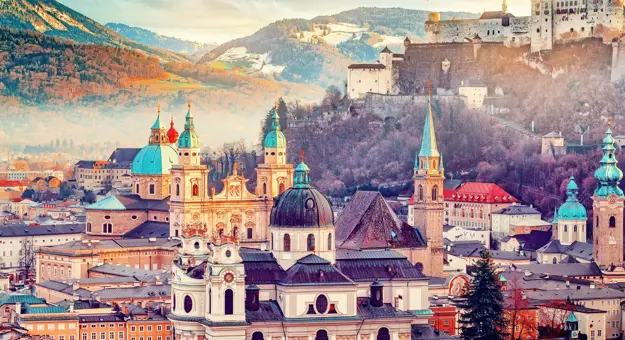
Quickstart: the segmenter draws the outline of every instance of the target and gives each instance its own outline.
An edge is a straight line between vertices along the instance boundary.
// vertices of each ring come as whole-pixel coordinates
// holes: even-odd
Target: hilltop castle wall
[[[530,44],[530,35],[531,17],[513,17],[509,18],[505,18],[489,19],[474,19],[439,21],[427,21],[425,29],[426,33],[426,42],[435,43],[464,42],[478,35],[485,42],[499,42],[514,47],[524,46]]]

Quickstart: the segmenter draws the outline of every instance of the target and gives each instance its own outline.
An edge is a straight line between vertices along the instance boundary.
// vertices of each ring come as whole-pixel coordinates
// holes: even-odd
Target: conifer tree
[[[506,322],[504,318],[504,298],[500,287],[498,283],[498,277],[490,254],[487,250],[483,250],[480,254],[481,258],[476,264],[471,275],[472,279],[470,284],[463,297],[467,300],[459,305],[463,311],[461,312],[460,324],[462,329],[462,338],[468,340],[503,340],[506,336]]]

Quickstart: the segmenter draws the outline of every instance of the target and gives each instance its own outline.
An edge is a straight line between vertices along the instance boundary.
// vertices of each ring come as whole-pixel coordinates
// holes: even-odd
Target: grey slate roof
[[[64,250],[79,250],[102,249],[134,248],[152,246],[158,246],[173,247],[177,245],[180,241],[157,238],[156,240],[152,241],[148,239],[131,239],[109,240],[99,240],[95,243],[93,239],[91,242],[75,241],[70,241],[70,242],[46,248]],[[45,253],[48,249],[44,249],[40,250]]]
[[[461,242],[452,242],[445,251],[448,255],[449,254],[456,256],[461,256],[465,257],[470,256],[477,256],[485,247],[481,242],[477,241],[471,241],[465,242],[459,241]]]
[[[414,318],[413,314],[409,312],[400,310],[395,310],[395,307],[388,303],[384,303],[381,307],[376,307],[372,306],[369,302],[371,298],[365,297],[361,297],[357,299],[357,307],[358,315],[366,319],[381,319]]]
[[[147,221],[129,231],[121,237],[131,239],[142,238],[168,238],[170,235],[170,224],[167,222],[163,222]]]
[[[17,237],[32,236],[55,235],[80,234],[85,232],[86,225],[83,223],[78,223],[74,224],[48,224],[36,226],[16,225],[9,225],[0,227],[0,237]]]
[[[508,236],[500,241],[505,242],[511,238],[516,239],[521,245],[521,249],[527,251],[536,251],[546,245],[550,240],[552,236],[552,231],[532,231],[528,234],[520,234],[512,236]],[[503,240],[506,239],[506,241]]]
[[[154,298],[167,299],[171,297],[171,285],[167,284],[162,285],[140,286],[134,287],[108,288],[98,291],[102,299],[137,298]]]
[[[493,259],[510,260],[528,260],[531,258],[529,254],[521,254],[517,252],[505,251],[491,250],[489,251]]]
[[[116,148],[110,156],[108,160],[109,164],[108,163],[107,168],[113,168],[130,169],[133,161],[135,157],[141,149],[139,148]]]
[[[510,215],[524,215],[529,214],[542,215],[539,211],[532,207],[524,205],[511,205],[511,206],[501,209],[497,211],[493,212],[493,214]]]
[[[356,282],[373,282],[377,277],[380,281],[408,279],[411,280],[420,279],[427,280],[427,278],[405,257],[394,251],[359,251],[361,252],[341,253],[337,253],[337,257],[335,266],[344,274],[352,280]]]
[[[147,270],[138,268],[134,268],[111,264],[104,264],[91,268],[87,271],[93,272],[124,277],[133,277],[139,279],[150,279],[158,277],[162,280],[166,280],[172,274],[168,271],[156,270]]]
[[[588,261],[592,261],[593,251],[593,245],[589,243],[575,241],[570,245],[563,245],[557,240],[552,240],[544,246],[537,250],[537,252],[545,254],[565,254]]]
[[[539,300],[567,300],[568,297],[572,300],[585,300],[608,299],[625,299],[625,293],[611,288],[588,288],[584,287],[580,289],[568,289],[549,291],[526,292],[528,298]]]
[[[444,332],[439,331],[435,329],[429,325],[412,325],[411,334],[411,340],[456,340],[460,338],[458,337],[452,336]]]
[[[353,285],[354,282],[326,260],[314,254],[310,254],[305,257],[300,259],[284,273],[282,277],[277,283],[281,285],[332,285],[336,284],[343,285]]]
[[[517,270],[524,271],[526,270],[533,273],[538,273],[554,275],[568,276],[572,277],[589,276],[601,276],[602,273],[598,266],[594,263],[569,263],[563,264],[559,263],[557,264],[536,264],[520,265],[516,266]]]
[[[245,280],[247,284],[253,283],[258,284],[272,284],[277,282],[281,278],[284,273],[283,269],[277,262],[277,261],[271,252],[267,251],[262,251],[257,249],[247,248],[241,248],[240,255],[242,257],[246,275]]]
[[[261,301],[260,306],[258,311],[250,311],[246,309],[246,320],[253,323],[256,322],[279,322],[283,320],[284,316],[279,306],[276,301]]]

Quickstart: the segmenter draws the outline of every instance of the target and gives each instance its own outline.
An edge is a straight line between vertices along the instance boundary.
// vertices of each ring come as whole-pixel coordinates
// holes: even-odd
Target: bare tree
[[[19,259],[20,270],[24,275],[25,278],[28,278],[30,273],[34,274],[35,266],[35,248],[33,244],[32,238],[23,238],[21,248],[19,252],[20,260]]]

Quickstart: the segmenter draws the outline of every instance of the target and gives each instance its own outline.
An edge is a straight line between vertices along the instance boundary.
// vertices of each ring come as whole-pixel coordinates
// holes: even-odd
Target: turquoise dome
[[[612,136],[612,132],[610,128],[606,132],[606,136],[603,140],[603,144],[602,148],[603,152],[603,156],[600,162],[601,166],[595,171],[594,176],[599,185],[595,191],[595,195],[604,198],[614,194],[620,197],[625,197],[623,191],[619,188],[619,184],[623,176],[623,172],[617,166],[618,162],[615,155],[616,149],[614,145],[615,140]]]
[[[178,157],[177,151],[169,145],[163,144],[150,144],[143,148],[135,157],[132,164],[131,173],[133,175],[165,175],[170,174],[170,170],[173,164],[176,164]]]
[[[274,109],[272,117],[272,128],[267,134],[264,140],[264,148],[286,148],[286,138],[282,131],[281,131],[277,109]]]
[[[557,221],[583,220],[587,220],[587,213],[585,207],[579,202],[577,197],[578,193],[578,187],[576,184],[573,176],[571,176],[569,184],[567,186],[567,195],[568,197],[565,203],[561,205],[557,212]]]
[[[194,126],[193,117],[190,110],[190,104],[189,106],[189,110],[185,118],[186,122],[185,123],[185,127],[184,131],[180,135],[178,141],[178,148],[183,149],[200,148],[200,139],[195,131]]]

